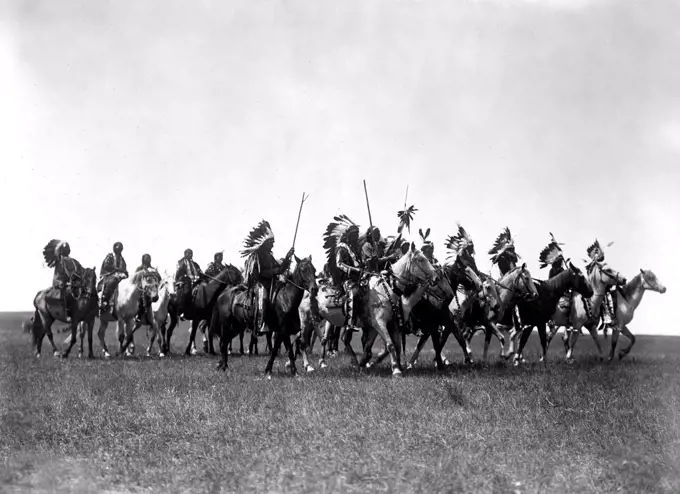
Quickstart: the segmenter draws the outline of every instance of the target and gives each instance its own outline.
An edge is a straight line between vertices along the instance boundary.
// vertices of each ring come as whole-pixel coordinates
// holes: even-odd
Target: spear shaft
[[[310,196],[305,196],[305,193],[303,192],[297,220],[296,226],[293,243],[293,248],[294,248],[298,231],[302,208],[304,203],[308,198]]]

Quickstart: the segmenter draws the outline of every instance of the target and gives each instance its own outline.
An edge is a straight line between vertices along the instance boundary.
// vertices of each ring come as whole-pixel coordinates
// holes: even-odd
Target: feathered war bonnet
[[[54,267],[60,255],[66,255],[70,254],[70,247],[68,242],[63,241],[56,239],[51,239],[48,243],[43,250],[43,256],[46,262],[48,267]]]
[[[241,257],[247,257],[244,269],[245,280],[249,280],[255,265],[258,261],[258,253],[271,252],[272,245],[274,240],[274,234],[268,222],[263,219],[249,234],[244,241],[244,248],[241,252]]]
[[[474,254],[474,244],[472,239],[463,227],[457,222],[458,232],[453,236],[449,236],[445,244],[448,253],[447,262],[455,264],[463,253],[467,250],[472,254]]]
[[[540,270],[555,263],[564,260],[564,254],[560,246],[565,244],[558,243],[552,233],[550,233],[551,237],[551,242],[547,246],[543,248],[539,255]]]
[[[324,242],[324,247],[327,255],[328,269],[333,277],[336,273],[336,250],[338,243],[348,243],[349,233],[354,232],[359,233],[359,226],[345,215],[339,215],[334,217],[334,221],[329,223],[323,236]]]
[[[592,245],[587,248],[587,253],[590,258],[592,262],[601,262],[605,260],[604,252],[597,239]]]
[[[504,256],[513,261],[517,261],[519,257],[515,250],[514,241],[508,226],[497,237],[492,248],[488,251],[488,255],[492,255],[491,260],[493,264],[497,264],[500,258]]]

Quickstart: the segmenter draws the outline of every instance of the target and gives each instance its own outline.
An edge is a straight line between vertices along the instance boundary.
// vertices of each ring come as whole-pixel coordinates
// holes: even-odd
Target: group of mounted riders
[[[379,228],[373,225],[361,236],[360,227],[341,214],[328,226],[324,237],[327,261],[323,269],[323,281],[335,289],[346,310],[346,325],[351,330],[356,330],[357,322],[356,304],[371,275],[390,276],[390,265],[400,258],[401,225],[397,236],[384,239]],[[251,295],[253,327],[260,334],[272,331],[265,322],[267,313],[271,310],[271,299],[278,277],[288,274],[295,248],[290,249],[284,258],[276,259],[273,254],[274,235],[268,222],[262,220],[246,238],[241,255],[246,258],[244,272],[245,285]],[[447,246],[451,255],[448,264],[460,286],[454,286],[454,313],[462,321],[462,315],[480,295],[467,282],[472,274],[484,280],[488,277],[477,268],[474,241],[460,224],[457,235],[448,238]],[[71,322],[71,309],[83,269],[79,262],[72,257],[69,242],[53,240],[42,251],[48,266],[54,268],[53,284],[54,296],[62,301],[67,322]],[[121,242],[116,242],[102,263],[98,285],[100,315],[115,310],[115,296],[118,283],[129,276]],[[177,263],[175,275],[175,290],[188,286],[182,293],[191,294],[199,284],[214,280],[224,268],[222,251],[217,253],[204,273],[194,260],[192,249],[186,249],[183,256]],[[492,262],[503,276],[515,268],[519,259],[510,231],[507,227],[497,238],[490,252]],[[541,251],[539,258],[542,268],[550,266],[549,278],[554,277],[569,267],[559,244],[552,236],[552,242]],[[596,240],[586,251],[591,260],[587,267],[588,273],[597,266],[604,267],[605,258],[602,246]],[[615,325],[615,307],[611,292],[615,290],[615,285],[605,294],[602,313],[605,326]],[[425,233],[420,229],[421,242],[420,250],[435,268],[443,268],[434,256],[434,244],[428,239],[430,230]],[[160,284],[161,278],[157,269],[151,265],[151,256],[145,253],[134,273],[142,272],[153,275]],[[399,324],[404,331],[412,332],[410,321],[404,321],[399,307],[393,306]],[[141,297],[138,320],[152,301]],[[572,293],[569,289],[560,302],[560,306],[571,303]],[[519,313],[514,313],[515,318],[520,326]]]

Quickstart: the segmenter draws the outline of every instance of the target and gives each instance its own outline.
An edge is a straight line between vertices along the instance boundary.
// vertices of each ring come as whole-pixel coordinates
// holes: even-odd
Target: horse
[[[312,295],[307,291],[304,295],[298,309],[302,331],[296,341],[299,346],[311,347],[313,338],[319,339],[321,344],[321,352],[318,364],[320,368],[327,368],[325,361],[330,340],[335,335],[334,330],[339,334],[338,328],[344,325],[346,316],[341,306],[337,304],[331,307],[331,303],[339,301],[332,299],[338,293],[329,283],[328,279],[318,277],[317,282],[318,290],[316,300],[312,300]],[[318,304],[319,309],[322,319],[318,320],[313,313],[312,304]],[[305,359],[303,367],[309,372],[314,371],[314,367]],[[344,336],[351,340],[352,331],[347,331]],[[307,355],[301,352],[304,359]],[[321,325],[325,326],[322,331]],[[346,346],[351,343],[345,342]]]
[[[237,267],[229,264],[214,277],[205,275],[206,279],[192,288],[190,283],[180,282],[177,289],[176,298],[178,314],[183,314],[185,319],[191,320],[190,338],[185,351],[185,355],[196,355],[195,336],[201,322],[210,320],[215,303],[220,294],[228,287],[238,285],[243,282],[243,275]],[[209,338],[208,351],[213,355],[212,339]]]
[[[387,277],[375,274],[371,275],[363,297],[359,298],[359,316],[362,321],[362,340],[364,355],[358,363],[359,367],[363,367],[370,362],[372,346],[379,334],[385,345],[385,353],[390,353],[392,377],[402,377],[400,328],[398,323],[399,313],[394,311],[402,310],[403,321],[408,321],[414,307],[419,303],[427,289],[438,281],[437,273],[425,255],[416,248],[414,243],[402,245],[402,257],[391,266],[391,271]],[[353,356],[354,353],[350,346],[346,346]]]
[[[557,308],[559,300],[570,288],[582,296],[589,297],[593,296],[593,289],[580,269],[568,261],[567,269],[545,281],[538,281],[536,285],[539,295],[536,300],[528,301],[521,300],[517,303],[522,329],[518,332],[521,337],[518,350],[514,358],[514,365],[517,366],[522,360],[522,352],[534,327],[538,329],[539,337],[542,349],[541,361],[547,364],[547,345],[546,328],[547,322],[551,319]]]
[[[71,332],[71,340],[68,347],[61,356],[66,359],[75,343],[77,329],[81,322],[87,325],[88,335],[89,359],[94,357],[92,345],[92,330],[98,307],[98,298],[96,290],[97,277],[95,268],[84,268],[79,278],[73,281],[73,293],[68,295],[74,297],[73,307],[70,326]],[[54,288],[49,288],[38,292],[34,298],[33,304],[35,309],[33,319],[32,333],[35,356],[40,357],[43,338],[46,334],[52,346],[54,355],[58,357],[59,353],[53,339],[52,324],[56,321],[66,322],[66,315],[61,299]],[[82,351],[84,332],[81,332],[81,349],[80,354],[82,357]]]
[[[652,271],[640,269],[640,272],[618,290],[615,300],[617,326],[612,328],[611,341],[611,347],[608,358],[608,363],[613,359],[620,331],[629,339],[629,345],[619,352],[619,359],[625,357],[631,350],[635,342],[635,337],[628,327],[634,316],[635,311],[639,305],[646,290],[652,291],[662,294],[666,293],[666,288]],[[585,327],[590,333],[597,345],[601,360],[603,360],[603,353],[597,337],[597,323],[604,294],[604,286],[618,284],[622,281],[620,273],[605,269],[594,269],[590,276],[595,292],[591,299],[592,311],[592,317],[588,319],[582,300],[575,295],[570,308],[571,314],[572,329],[569,336],[565,335],[565,348],[567,353],[566,357],[568,362],[573,362],[573,350],[580,332],[580,328]],[[555,324],[561,326],[566,326],[566,315],[563,311],[557,310],[554,316]]]
[[[300,332],[300,323],[298,309],[306,290],[315,295],[318,289],[316,273],[311,256],[301,259],[295,256],[296,266],[292,274],[286,277],[275,287],[271,301],[271,310],[265,314],[265,322],[269,328],[276,332],[273,348],[265,370],[266,378],[271,378],[273,363],[283,342],[288,354],[291,374],[296,375],[295,359],[289,335]],[[221,359],[217,368],[226,371],[228,364],[228,344],[234,337],[253,325],[254,312],[246,308],[254,305],[254,295],[243,285],[228,288],[220,294],[214,307],[209,331],[221,333],[220,343]],[[305,354],[307,349],[303,346],[302,350]]]
[[[151,324],[147,318],[136,323],[129,337],[131,342],[135,331],[143,324],[148,328],[146,332],[149,343],[146,354],[151,357],[151,351],[156,338],[158,338],[159,357],[162,357],[169,353],[166,342],[166,337],[165,324],[169,314],[169,308],[172,291],[172,279],[166,276],[161,282],[158,288],[158,292],[157,300],[153,301],[151,305],[152,318],[155,324]]]
[[[464,355],[464,363],[469,364],[473,363],[470,346],[464,336],[464,328],[459,327],[452,309],[451,300],[448,305],[441,311],[439,325],[431,327],[429,331],[421,326],[425,330],[420,338],[412,355],[407,368],[415,366],[421,351],[428,338],[437,334],[438,344],[433,337],[433,344],[435,351],[435,365],[440,368],[439,358],[445,367],[451,364],[444,355],[443,349],[449,334],[453,334],[462,350]],[[469,310],[462,315],[462,324],[466,327],[474,327],[478,325],[485,325],[486,321],[493,320],[494,314],[498,311],[500,306],[497,293],[491,281],[486,279],[482,281],[473,271],[469,280],[475,285],[476,292],[482,295],[476,297]],[[439,335],[439,326],[444,327],[444,332]],[[422,301],[416,309],[422,305]]]
[[[476,324],[470,324],[464,336],[469,349],[469,345],[480,324],[485,330],[484,355],[486,361],[492,334],[497,336],[501,345],[500,356],[506,358],[510,355],[504,352],[505,344],[505,339],[500,328],[514,328],[514,307],[521,300],[534,300],[539,296],[532,276],[525,264],[514,268],[509,271],[498,280],[486,275],[481,276],[490,283],[490,290],[494,291],[499,304],[498,309],[485,314],[483,309],[471,314],[470,318],[477,319]]]
[[[441,356],[440,327],[455,323],[448,307],[455,296],[452,284],[443,267],[437,267],[434,283],[427,288],[419,302],[415,304],[411,312],[411,318],[413,325],[421,330],[423,334],[419,339],[418,344],[406,368],[410,370],[428,338],[432,337],[435,354],[435,364],[438,369],[443,369],[449,364],[448,360],[444,361]],[[387,354],[388,349],[384,348],[373,363],[369,361],[365,366],[370,368],[380,363]],[[405,346],[402,338],[402,344],[405,353]]]
[[[110,322],[117,321],[117,337],[119,341],[119,354],[131,343],[132,333],[142,324],[141,320],[135,323],[135,329],[131,328],[140,307],[140,300],[144,303],[147,297],[151,299],[152,303],[157,300],[159,283],[157,273],[142,270],[133,274],[131,278],[127,278],[120,281],[114,293],[113,311],[100,314],[100,324],[98,335],[105,359],[111,356],[105,343],[105,332]],[[151,311],[151,304],[145,305],[144,317],[154,326],[154,331],[159,332]]]
[[[570,325],[572,327],[566,331],[563,338],[567,363],[573,362],[572,353],[579,334],[584,327],[590,332],[598,350],[600,361],[604,360],[603,350],[597,337],[597,325],[600,320],[601,310],[606,291],[611,287],[623,284],[626,281],[622,274],[608,266],[602,266],[596,263],[589,271],[587,276],[594,293],[590,298],[585,298],[578,293],[574,294],[568,307],[558,306],[552,318],[557,328]]]

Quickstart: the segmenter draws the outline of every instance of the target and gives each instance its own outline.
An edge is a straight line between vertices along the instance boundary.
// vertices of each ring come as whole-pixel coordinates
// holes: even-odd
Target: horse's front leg
[[[543,362],[547,366],[547,343],[546,324],[542,323],[537,326],[540,341],[542,349],[542,356],[539,360],[539,362]]]
[[[200,319],[192,319],[191,322],[190,336],[189,341],[185,350],[185,355],[196,355],[197,353],[195,346],[195,339],[198,326],[201,321]]]
[[[514,365],[517,366],[521,363],[525,363],[526,361],[523,357],[523,351],[526,344],[530,336],[534,326],[526,325],[521,329],[520,333],[520,341],[519,346],[514,358]]]
[[[274,362],[283,341],[283,332],[280,330],[275,332],[275,338],[272,350],[265,371],[265,376],[269,379],[271,379],[271,376]],[[266,333],[269,335],[270,333]]]
[[[319,367],[323,369],[327,367],[326,361],[326,357],[328,345],[328,338],[330,331],[331,323],[328,321],[323,321],[324,329],[321,335],[320,339],[321,345],[321,349],[319,363]]]
[[[619,353],[619,359],[624,358],[630,352],[632,348],[635,343],[636,339],[635,337],[626,325],[621,326],[621,333],[629,339],[629,344],[626,348],[622,349]]]
[[[607,360],[611,362],[613,360],[616,347],[618,340],[620,329],[616,326],[612,326],[611,329],[611,346],[609,356]]]
[[[280,332],[282,336],[282,340],[288,355],[290,371],[292,376],[294,376],[298,373],[295,365],[295,357],[293,348],[293,344],[291,343],[289,331],[287,326],[284,326]]]
[[[375,328],[385,343],[387,352],[390,354],[391,360],[392,373],[393,377],[402,377],[402,373],[401,364],[399,360],[399,353],[388,327],[387,319],[387,315],[385,311],[382,311],[374,316]],[[398,340],[396,345],[399,345]]]
[[[407,365],[407,369],[412,369],[415,365],[422,349],[427,341],[430,337],[431,332],[424,330],[419,338],[417,344]]]
[[[362,358],[358,363],[360,368],[363,367],[370,368],[372,365],[371,361],[372,357],[372,348],[378,335],[378,333],[371,325],[366,328],[362,328],[363,333],[362,336],[362,344],[363,354]]]
[[[71,350],[77,341],[78,335],[77,336],[78,323],[74,317],[70,325],[70,340],[69,344],[67,348],[61,355],[62,358],[67,358]],[[51,342],[53,340],[50,338]],[[51,336],[51,330],[50,333]],[[56,347],[55,350],[56,352]]]
[[[111,356],[108,350],[105,340],[105,334],[109,323],[103,317],[100,322],[98,333],[98,337],[104,358],[110,358]]]

